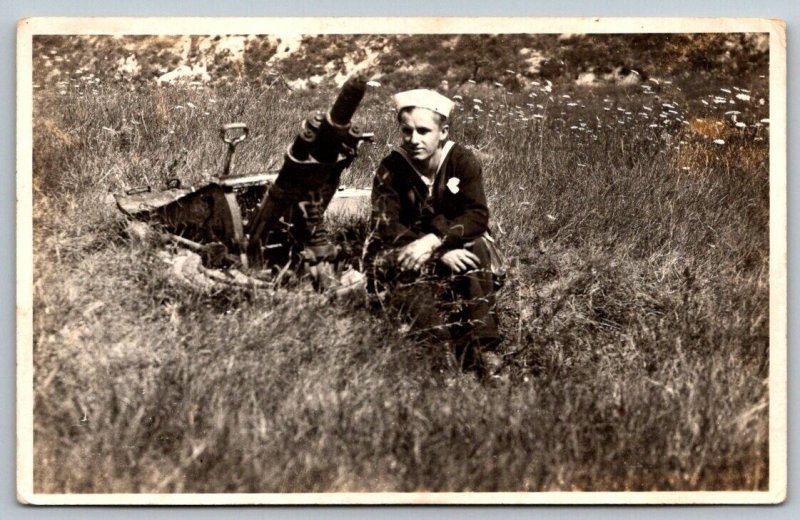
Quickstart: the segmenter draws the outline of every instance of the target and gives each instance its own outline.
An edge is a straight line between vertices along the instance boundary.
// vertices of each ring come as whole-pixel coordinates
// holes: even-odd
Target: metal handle
[[[249,129],[245,123],[231,123],[223,125],[220,129],[220,136],[225,143],[235,146],[245,140],[249,134]]]
[[[224,178],[231,175],[232,165],[232,159],[236,146],[247,138],[249,133],[248,126],[244,123],[230,123],[222,126],[220,130],[220,135],[222,139],[227,145],[226,153],[224,161],[223,170],[221,177]]]

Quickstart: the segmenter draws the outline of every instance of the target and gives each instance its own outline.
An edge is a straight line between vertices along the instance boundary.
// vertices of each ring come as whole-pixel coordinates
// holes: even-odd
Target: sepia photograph
[[[786,236],[785,25],[766,19],[125,19],[33,19],[18,25],[18,352],[18,497],[33,504],[150,503],[772,503],[784,500],[786,487]]]

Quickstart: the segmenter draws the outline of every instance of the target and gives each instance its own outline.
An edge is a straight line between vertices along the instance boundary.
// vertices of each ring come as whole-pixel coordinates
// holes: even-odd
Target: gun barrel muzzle
[[[349,124],[365,93],[367,84],[367,79],[362,75],[357,75],[347,80],[343,86],[330,111],[330,118],[333,123],[340,126],[345,126]]]

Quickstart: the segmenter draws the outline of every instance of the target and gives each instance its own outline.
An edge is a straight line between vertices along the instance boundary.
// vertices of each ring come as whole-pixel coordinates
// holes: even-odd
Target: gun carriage
[[[324,225],[324,213],[339,191],[341,174],[354,160],[362,143],[372,140],[373,134],[365,132],[351,121],[365,93],[366,79],[358,75],[345,82],[330,111],[313,113],[302,123],[300,132],[284,154],[283,164],[278,172],[240,175],[233,174],[233,160],[236,147],[247,140],[249,129],[244,123],[227,124],[221,128],[220,135],[226,146],[222,174],[199,188],[183,187],[178,179],[170,179],[165,190],[153,191],[151,187],[136,188],[116,197],[117,206],[127,215],[158,227],[164,238],[199,253],[208,267],[232,266],[257,269],[290,265],[300,272],[310,274],[318,286],[326,287],[342,250],[332,243]]]

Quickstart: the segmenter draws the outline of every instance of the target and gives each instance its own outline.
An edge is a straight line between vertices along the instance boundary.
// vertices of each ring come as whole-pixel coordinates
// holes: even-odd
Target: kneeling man
[[[454,103],[434,90],[418,89],[395,94],[394,99],[402,142],[379,164],[374,181],[372,196],[372,221],[376,238],[371,245],[372,250],[380,250],[375,271],[377,280],[387,284],[417,333],[425,339],[449,344],[463,368],[476,370],[489,378],[501,369],[502,362],[497,350],[500,340],[496,316],[493,311],[494,281],[491,266],[494,243],[488,232],[489,215],[483,186],[481,165],[472,152],[448,139],[449,130],[448,119]],[[456,302],[457,313],[442,311],[443,302]]]

